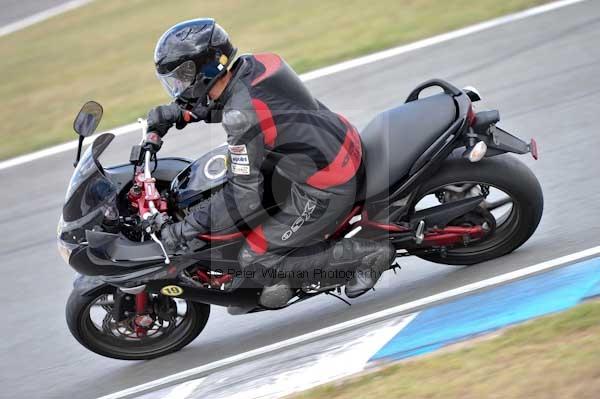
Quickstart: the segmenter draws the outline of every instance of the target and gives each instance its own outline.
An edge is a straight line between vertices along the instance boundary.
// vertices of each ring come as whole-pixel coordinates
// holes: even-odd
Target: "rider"
[[[371,289],[383,271],[389,268],[395,256],[395,249],[388,243],[356,238],[341,239],[333,244],[326,240],[353,207],[362,185],[362,151],[360,138],[355,128],[342,116],[331,111],[311,95],[295,73],[281,57],[270,53],[240,56],[232,63],[236,51],[225,30],[211,19],[196,19],[177,24],[165,32],[157,43],[154,56],[157,76],[175,102],[153,108],[148,115],[147,147],[157,151],[163,143],[161,139],[174,124],[180,130],[188,123],[202,120],[208,123],[221,122],[227,134],[227,182],[222,190],[194,209],[180,222],[161,226],[161,237],[165,245],[172,250],[204,233],[217,234],[230,232],[241,226],[249,232],[238,258],[245,276],[249,275],[264,286],[260,299],[261,305],[270,308],[282,307],[294,296],[292,285],[311,281],[310,275],[301,273],[337,269],[352,270],[351,279],[344,280],[347,296],[354,298]],[[261,210],[265,180],[264,169],[268,159],[278,173],[291,183],[287,198],[277,212],[257,223],[251,217]],[[282,275],[271,270],[291,272]],[[309,277],[296,279],[296,274]]]

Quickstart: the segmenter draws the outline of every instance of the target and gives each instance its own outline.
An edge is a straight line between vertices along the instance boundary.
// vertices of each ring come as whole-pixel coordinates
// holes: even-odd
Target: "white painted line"
[[[0,27],[0,37],[7,35],[48,19],[52,17],[82,6],[94,0],[73,0],[32,15],[23,19],[8,24],[4,26]]]
[[[162,399],[184,399],[189,397],[193,394],[194,390],[200,386],[204,382],[205,378],[200,378],[200,379],[189,381],[180,385],[179,385],[169,392],[166,396],[162,397]]]
[[[307,360],[299,359],[292,364],[282,366],[277,370],[257,377],[250,386],[246,385],[225,394],[228,399],[273,398],[287,397],[294,393],[306,390],[360,373],[365,369],[371,356],[387,343],[416,318],[418,312],[383,325],[378,324],[377,328],[367,331],[361,336],[341,344],[337,342],[334,347],[323,349],[315,359],[311,357]],[[202,397],[201,392],[192,397]]]
[[[504,283],[547,270],[572,262],[600,254],[600,245],[592,248],[554,259],[488,279],[480,281],[390,308],[292,338],[223,359],[178,373],[102,397],[99,399],[115,399],[129,397],[191,379],[195,376],[200,376],[213,370],[244,361],[330,335],[405,313],[413,312],[419,308],[438,302],[447,300],[486,288]]]
[[[413,51],[459,38],[503,25],[545,13],[571,5],[579,3],[587,0],[561,0],[500,17],[487,21],[449,32],[408,44],[339,63],[331,66],[322,68],[302,75],[303,80],[310,80],[319,78],[376,62],[403,54]]]
[[[70,150],[76,149],[78,145],[78,139],[45,149],[13,158],[0,162],[0,170],[6,169],[12,167],[23,164],[46,157],[58,154]],[[140,125],[137,123],[130,124],[118,127],[109,131],[117,136],[141,130],[140,129]],[[99,133],[99,134],[93,136],[95,137],[103,133]],[[89,145],[89,138],[88,140],[87,139]]]
[[[513,22],[575,4],[588,0],[561,0],[516,13],[511,14],[457,30],[412,43],[343,62],[303,74],[299,77],[304,81],[308,81],[327,76],[413,51],[479,32]],[[0,162],[0,170],[12,167],[66,151],[77,147],[77,141],[73,141],[42,150]],[[127,125],[111,130],[115,132],[133,125]]]

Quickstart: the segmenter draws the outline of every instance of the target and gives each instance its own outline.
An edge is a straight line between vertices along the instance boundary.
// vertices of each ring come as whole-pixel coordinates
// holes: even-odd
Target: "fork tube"
[[[136,308],[136,313],[139,315],[146,313],[146,311],[148,300],[148,293],[144,291],[143,292],[136,294],[135,300]]]

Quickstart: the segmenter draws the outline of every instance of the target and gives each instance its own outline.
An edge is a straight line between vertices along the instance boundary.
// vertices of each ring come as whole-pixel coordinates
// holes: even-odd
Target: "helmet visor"
[[[196,68],[194,62],[189,60],[180,65],[172,71],[165,74],[161,74],[157,72],[157,76],[163,86],[169,95],[174,99],[178,97],[194,82],[196,75]]]

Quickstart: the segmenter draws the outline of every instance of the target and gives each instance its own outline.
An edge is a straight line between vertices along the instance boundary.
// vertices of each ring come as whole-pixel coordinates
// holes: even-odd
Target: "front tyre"
[[[127,298],[120,297],[114,287],[109,287],[105,291],[89,296],[83,295],[77,290],[72,291],[66,306],[66,318],[69,329],[78,342],[88,349],[103,356],[124,360],[143,360],[156,358],[179,350],[196,338],[205,327],[210,313],[210,305],[178,299],[173,299],[159,295],[151,296],[153,324],[141,335],[133,322],[135,315],[115,317],[119,312],[113,309],[118,301],[131,301],[134,296]]]
[[[507,198],[497,200],[498,205],[509,209],[502,215],[496,217],[493,232],[482,239],[466,245],[434,250],[417,256],[432,262],[451,265],[470,265],[497,258],[512,252],[528,240],[535,231],[541,219],[543,210],[543,194],[538,180],[529,168],[518,159],[508,154],[503,154],[473,163],[461,158],[446,161],[435,175],[421,187],[417,198],[422,199],[428,196],[436,195],[439,199],[455,195],[463,188],[480,190],[474,195],[493,190],[504,193]],[[469,214],[457,222],[469,222]],[[493,201],[486,200],[489,210]],[[481,210],[488,215],[492,214],[486,210]],[[471,220],[478,215],[470,215]]]

